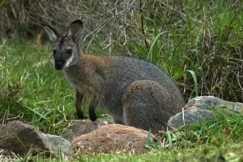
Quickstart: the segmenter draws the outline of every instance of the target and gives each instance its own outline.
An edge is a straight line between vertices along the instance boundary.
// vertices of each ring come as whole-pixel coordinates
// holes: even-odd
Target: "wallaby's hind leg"
[[[173,110],[173,103],[174,102],[172,95],[168,93],[167,89],[163,87],[155,81],[145,80],[137,81],[132,83],[124,93],[122,98],[123,106],[123,114],[124,120],[126,125],[128,125],[147,130],[151,130],[154,133],[165,128],[168,120],[175,110]]]

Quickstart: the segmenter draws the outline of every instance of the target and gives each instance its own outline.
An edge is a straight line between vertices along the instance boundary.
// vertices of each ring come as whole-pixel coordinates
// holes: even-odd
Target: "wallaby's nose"
[[[62,69],[64,65],[65,64],[61,61],[55,61],[55,69],[58,70],[62,70]]]

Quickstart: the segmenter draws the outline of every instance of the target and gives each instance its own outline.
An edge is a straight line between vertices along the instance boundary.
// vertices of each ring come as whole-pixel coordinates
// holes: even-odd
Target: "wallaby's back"
[[[112,61],[112,65],[102,65],[106,67],[102,71],[106,75],[102,74],[106,77],[102,86],[104,90],[105,103],[104,104],[109,107],[114,108],[118,106],[119,98],[132,82],[140,80],[149,80],[157,82],[163,87],[170,93],[171,97],[179,101],[178,103],[182,102],[184,105],[184,101],[180,92],[169,76],[164,72],[156,66],[148,62],[138,59],[130,57],[114,56],[102,56]],[[182,108],[180,103],[179,105],[179,109]],[[170,103],[174,104],[175,102]],[[99,68],[101,68],[102,64]]]

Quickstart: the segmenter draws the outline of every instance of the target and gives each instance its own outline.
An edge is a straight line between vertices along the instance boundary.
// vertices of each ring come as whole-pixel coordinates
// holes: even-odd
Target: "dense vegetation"
[[[69,122],[75,118],[74,113],[73,92],[61,72],[55,71],[51,62],[51,47],[47,42],[47,37],[42,28],[41,23],[48,23],[58,26],[61,30],[66,28],[70,21],[77,18],[81,18],[85,24],[84,38],[81,48],[84,53],[100,54],[129,55],[150,61],[164,69],[176,82],[187,100],[198,95],[213,95],[231,101],[243,102],[243,2],[230,0],[201,1],[197,0],[169,1],[170,0],[152,1],[146,0],[142,1],[128,0],[121,1],[117,0],[87,1],[80,3],[80,1],[56,1],[42,0],[38,1],[25,0],[0,2],[0,38],[0,118],[2,123],[17,119],[34,125],[46,133],[58,134]],[[199,156],[201,161],[224,159],[242,160],[242,136],[243,117],[237,114],[232,119],[219,113],[214,120],[189,127],[185,127],[174,133],[166,132],[164,137],[165,141],[147,145],[154,151],[144,155],[127,155],[123,154],[88,157],[84,156],[76,157],[80,160],[106,161],[111,158],[117,161],[131,161],[170,160],[185,160],[189,159],[196,160]],[[38,158],[26,156],[22,160],[30,158]]]

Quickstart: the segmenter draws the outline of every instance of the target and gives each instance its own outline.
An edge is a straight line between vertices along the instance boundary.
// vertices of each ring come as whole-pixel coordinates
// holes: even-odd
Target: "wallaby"
[[[88,95],[90,97],[89,114],[89,118],[94,122],[97,118],[95,113],[95,109],[99,103],[102,109],[112,116],[115,123],[123,124],[143,129],[154,133],[165,128],[166,128],[169,117],[181,111],[181,109],[185,104],[184,100],[181,93],[170,77],[164,72],[156,66],[146,61],[130,57],[120,56],[97,56],[85,54],[80,54],[79,43],[82,33],[83,24],[81,20],[74,20],[69,26],[66,35],[61,35],[49,25],[45,26],[45,28],[49,36],[50,40],[54,42],[54,48],[53,52],[55,68],[58,70],[63,70],[66,77],[75,90],[75,95],[76,113],[79,118],[83,118],[84,116],[81,106],[81,102],[84,96]]]

